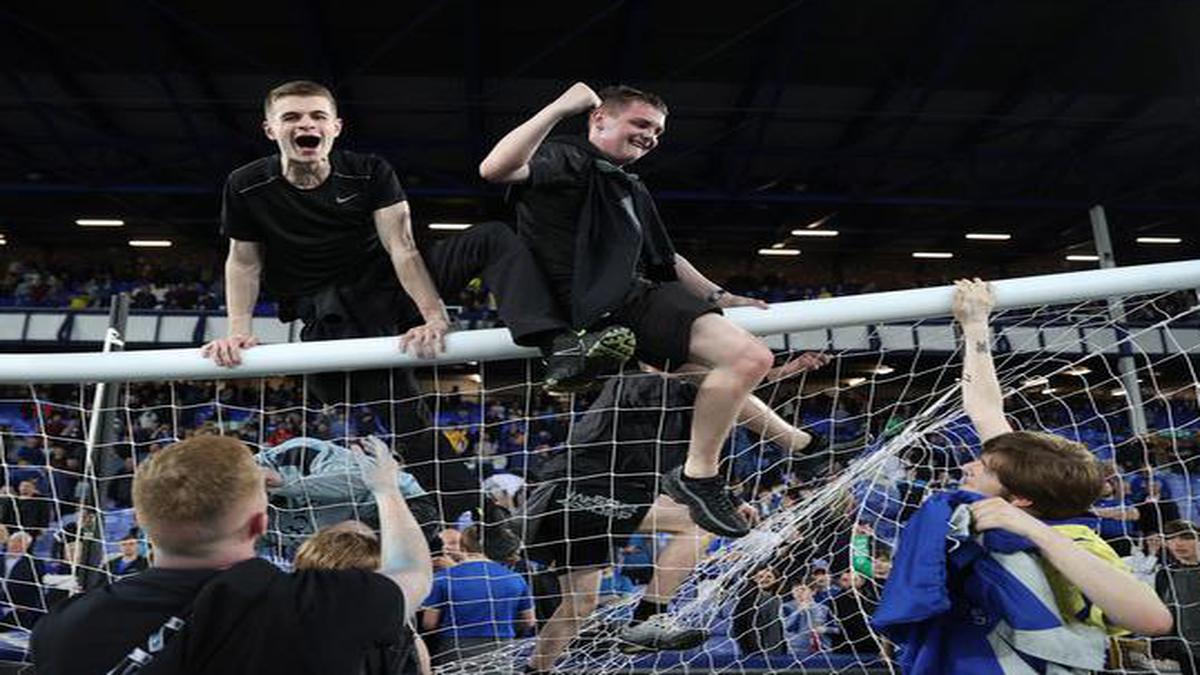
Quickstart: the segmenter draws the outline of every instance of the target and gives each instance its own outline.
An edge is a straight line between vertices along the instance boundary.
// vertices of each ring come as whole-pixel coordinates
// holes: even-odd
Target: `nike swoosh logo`
[[[359,196],[359,192],[351,195],[343,197],[344,196],[339,196],[335,197],[336,204],[343,204],[352,200]]]

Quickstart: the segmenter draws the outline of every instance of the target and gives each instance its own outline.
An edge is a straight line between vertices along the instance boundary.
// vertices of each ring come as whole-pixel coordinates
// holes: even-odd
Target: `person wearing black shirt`
[[[665,128],[667,108],[659,96],[627,87],[611,87],[598,94],[584,83],[578,83],[499,141],[480,165],[480,173],[489,182],[512,184],[518,228],[532,250],[563,306],[570,308],[573,325],[592,328],[613,322],[631,327],[637,339],[637,358],[658,368],[674,369],[690,363],[709,369],[698,391],[686,463],[666,478],[665,490],[688,507],[695,522],[710,532],[727,537],[743,537],[750,529],[729,497],[718,471],[719,450],[745,400],[773,364],[771,351],[759,340],[721,315],[721,309],[738,306],[768,307],[764,302],[730,294],[705,277],[675,251],[648,190],[638,177],[624,170],[656,147]],[[559,121],[588,111],[588,136],[546,138]]]
[[[685,508],[667,496],[659,496],[659,478],[685,463],[697,386],[684,377],[654,373],[638,373],[608,380],[592,405],[572,427],[567,447],[540,466],[538,485],[526,500],[526,555],[558,572],[564,600],[540,633],[529,670],[546,672],[579,631],[579,624],[596,606],[602,571],[614,563],[613,551],[623,547],[634,532],[669,532],[674,536],[655,562],[655,572],[629,626],[620,633],[621,648],[631,653],[669,649],[686,649],[707,639],[704,631],[677,625],[665,611],[670,598],[698,561],[700,532]],[[738,419],[750,429],[792,451],[804,450],[813,440],[812,435],[787,423],[759,398],[749,396]],[[822,366],[828,358],[820,354],[805,354],[776,369],[773,380]],[[743,503],[737,509],[752,521],[759,515],[753,507]]]
[[[429,550],[396,485],[397,463],[384,443],[370,437],[363,442],[364,474],[379,507],[381,556],[379,570],[307,570],[287,575],[255,555],[255,544],[267,527],[267,498],[261,474],[246,446],[230,437],[197,436],[165,448],[139,467],[134,480],[134,506],[156,554],[153,568],[62,602],[36,625],[31,638],[31,656],[37,672],[49,675],[131,672],[148,661],[156,672],[262,673],[357,673],[368,653],[393,645],[403,636],[403,625],[431,588]]]
[[[276,87],[266,97],[264,130],[279,152],[244,165],[229,174],[223,191],[222,231],[231,241],[225,268],[228,336],[208,343],[201,352],[223,366],[238,366],[242,350],[258,344],[252,330],[252,316],[261,281],[280,303],[280,321],[303,320],[302,341],[401,335],[400,347],[426,359],[441,351],[449,325],[442,296],[459,292],[478,275],[499,298],[499,314],[518,344],[540,347],[547,357],[548,381],[583,388],[599,373],[617,370],[632,353],[633,336],[627,328],[609,327],[598,333],[580,335],[569,329],[529,251],[511,229],[501,223],[481,223],[458,235],[429,243],[413,232],[408,202],[392,167],[380,157],[333,149],[342,129],[333,94],[321,84],[299,80]],[[310,376],[307,387],[324,403],[397,400],[391,413],[376,416],[393,422],[407,449],[406,460],[420,480],[444,496],[444,517],[450,521],[479,502],[465,468],[451,461],[435,472],[433,461],[447,458],[436,447],[429,414],[410,370],[375,370]]]

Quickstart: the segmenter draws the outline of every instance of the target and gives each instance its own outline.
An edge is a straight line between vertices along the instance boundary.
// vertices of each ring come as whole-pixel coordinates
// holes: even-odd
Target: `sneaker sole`
[[[681,634],[674,639],[657,646],[649,646],[622,640],[618,637],[618,650],[627,655],[645,654],[666,651],[684,651],[701,646],[709,637],[707,632],[701,629],[691,629]]]
[[[635,334],[629,329],[625,327],[613,327],[606,330],[594,344],[586,352],[585,357],[589,362],[599,361],[614,368],[618,368],[631,358],[636,351],[637,343]]]
[[[750,528],[735,530],[725,528],[709,509],[706,503],[696,494],[687,489],[683,481],[681,471],[674,471],[664,478],[663,489],[671,498],[687,507],[697,525],[710,532],[719,536],[730,538],[740,538],[749,534]],[[697,513],[702,514],[700,518],[695,517]]]

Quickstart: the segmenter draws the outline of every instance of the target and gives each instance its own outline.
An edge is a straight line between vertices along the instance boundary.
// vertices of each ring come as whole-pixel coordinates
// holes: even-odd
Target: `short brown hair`
[[[664,115],[669,113],[667,105],[661,97],[653,93],[624,85],[614,85],[601,89],[597,94],[602,101],[601,106],[607,108],[611,112],[617,112],[632,102],[639,101],[647,104],[661,111]]]
[[[270,90],[264,100],[264,115],[269,118],[271,108],[274,102],[281,98],[288,96],[320,96],[329,100],[335,112],[337,108],[337,102],[331,90],[322,84],[308,80],[294,80],[282,84]]]
[[[473,524],[462,531],[460,545],[462,549],[465,553],[473,553],[477,554],[483,552],[483,541],[482,543],[483,534],[478,524]]]
[[[996,436],[983,443],[982,455],[996,458],[989,467],[996,475],[1000,483],[1012,494],[1029,500],[1033,511],[1040,517],[1053,520],[1078,516],[1087,512],[1102,493],[1104,485],[1104,474],[1101,466],[1084,445],[1053,434],[1031,431],[1013,431]]]
[[[1189,521],[1183,520],[1173,520],[1166,523],[1162,526],[1162,533],[1165,538],[1185,537],[1194,539],[1197,538],[1197,531],[1195,525]]]
[[[249,499],[265,490],[263,476],[246,445],[231,437],[203,435],[177,442],[156,453],[138,466],[133,483],[133,501],[139,524],[144,528],[155,546],[167,552],[184,555],[201,555],[223,536],[222,527],[226,518]]]
[[[379,540],[361,532],[334,527],[323,528],[302,543],[297,552],[294,562],[295,569],[352,569],[375,570],[379,568],[381,560],[381,549]]]

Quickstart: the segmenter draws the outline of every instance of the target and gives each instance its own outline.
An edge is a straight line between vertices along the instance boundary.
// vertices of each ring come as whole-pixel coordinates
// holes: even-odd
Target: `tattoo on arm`
[[[989,353],[990,349],[988,342],[984,340],[977,340],[974,344],[974,348],[976,353],[983,354]]]

